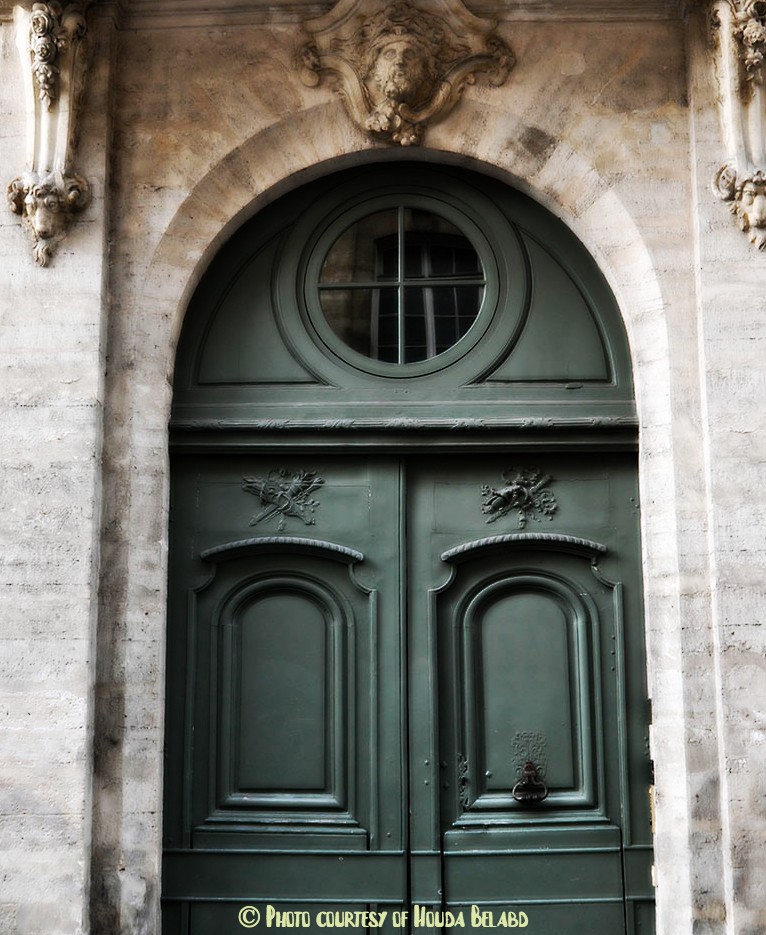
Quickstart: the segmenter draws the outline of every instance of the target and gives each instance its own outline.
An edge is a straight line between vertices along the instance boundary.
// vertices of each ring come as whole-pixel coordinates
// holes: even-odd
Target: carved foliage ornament
[[[7,196],[10,209],[21,217],[33,240],[33,257],[40,266],[47,266],[56,246],[64,237],[69,219],[87,206],[90,198],[90,188],[86,181],[70,169],[75,141],[78,105],[84,83],[85,69],[81,48],[86,29],[85,10],[90,0],[77,0],[62,3],[52,2],[34,2],[28,10],[19,5],[15,11],[17,45],[21,58],[27,102],[28,150],[26,171],[8,184]]]
[[[718,42],[721,120],[728,158],[713,178],[713,192],[728,204],[740,227],[759,250],[766,250],[766,88],[764,81],[764,60],[766,56],[766,0],[715,0],[713,22]]]
[[[504,485],[499,487],[483,486],[481,491],[483,496],[482,512],[487,515],[486,524],[492,523],[515,510],[518,520],[518,528],[524,528],[529,518],[539,522],[544,517],[550,520],[557,507],[555,495],[551,491],[544,489],[553,478],[549,475],[543,475],[538,468],[517,468],[506,471],[502,474]]]
[[[763,80],[763,64],[766,51],[766,0],[737,0],[733,5],[733,32],[735,37],[741,43],[742,53],[742,64],[745,70],[745,79],[760,84]]]
[[[403,146],[420,143],[425,127],[447,116],[459,100],[466,85],[480,77],[492,86],[502,85],[515,61],[509,47],[493,33],[496,23],[475,17],[457,0],[443,0],[438,16],[405,0],[381,6],[377,0],[341,0],[327,16],[305,23],[306,30],[314,37],[302,47],[300,55],[301,78],[307,86],[317,86],[325,75],[331,79],[355,124],[375,138]]]
[[[470,775],[469,764],[464,755],[458,753],[457,774],[458,798],[462,809],[467,810],[471,804]]]
[[[259,498],[263,509],[250,520],[251,527],[272,518],[277,518],[277,529],[281,532],[286,528],[286,517],[295,517],[301,520],[307,525],[315,525],[314,511],[321,504],[309,495],[324,485],[324,479],[315,473],[302,470],[292,473],[284,468],[270,471],[265,478],[251,476],[242,478],[242,489]]]
[[[32,5],[30,20],[30,51],[32,55],[32,71],[38,90],[39,99],[47,104],[49,109],[58,98],[60,74],[59,60],[61,52],[66,49],[70,42],[84,37],[86,27],[84,16],[79,8],[69,9],[66,23],[63,22],[63,8],[60,2],[37,2]]]

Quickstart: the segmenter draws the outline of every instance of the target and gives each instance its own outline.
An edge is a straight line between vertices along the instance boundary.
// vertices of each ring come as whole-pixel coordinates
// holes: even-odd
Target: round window
[[[484,333],[496,305],[497,273],[492,251],[477,225],[451,204],[429,196],[413,193],[393,198],[368,198],[341,212],[316,234],[304,271],[305,300],[308,317],[325,346],[360,369],[391,376],[411,376],[435,371],[459,358]]]
[[[319,279],[319,300],[325,319],[338,338],[355,351],[371,359],[399,365],[423,361],[440,355],[459,342],[478,318],[486,283],[483,266],[474,245],[457,226],[435,212],[404,206],[367,215],[346,228],[334,242],[323,259]]]

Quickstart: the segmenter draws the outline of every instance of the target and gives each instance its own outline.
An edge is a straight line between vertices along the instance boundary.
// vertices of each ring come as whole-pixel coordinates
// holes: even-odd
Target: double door
[[[273,454],[178,456],[174,469],[171,515],[163,931],[199,934],[242,931],[237,914],[247,905],[266,912],[304,912],[284,919],[316,931],[337,919],[321,913],[372,911],[387,930],[433,932],[451,921],[455,929],[525,925],[534,934],[652,932],[648,774],[638,524],[634,457],[629,454],[551,453],[328,454],[314,449]]]

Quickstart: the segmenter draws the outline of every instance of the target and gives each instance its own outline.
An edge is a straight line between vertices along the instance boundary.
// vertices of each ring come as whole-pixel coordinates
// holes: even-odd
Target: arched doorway
[[[245,224],[218,253],[192,299],[179,346],[171,430],[172,473],[163,892],[165,931],[201,934],[234,926],[242,906],[304,912],[318,932],[320,911],[362,911],[411,913],[406,928],[439,928],[439,916],[414,918],[415,906],[463,918],[466,928],[527,918],[535,933],[653,931],[647,737],[636,466],[636,428],[629,355],[618,309],[591,258],[566,228],[530,200],[493,180],[452,168],[401,163],[347,170],[292,192]]]

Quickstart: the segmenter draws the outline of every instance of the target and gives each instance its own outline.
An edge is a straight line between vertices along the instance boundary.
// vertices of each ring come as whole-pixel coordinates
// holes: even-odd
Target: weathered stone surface
[[[93,23],[100,51],[85,103],[80,165],[93,184],[94,201],[75,224],[49,270],[35,268],[12,215],[0,218],[0,367],[3,407],[0,459],[1,558],[0,827],[0,930],[11,933],[140,932],[158,932],[168,464],[166,433],[174,350],[188,298],[202,270],[231,230],[290,187],[339,165],[394,156],[355,127],[330,89],[304,87],[294,64],[300,38],[294,22],[152,29],[148,13],[137,28],[112,34],[108,18]],[[499,89],[468,88],[449,118],[431,127],[419,157],[482,166],[530,194],[567,222],[595,257],[619,300],[631,342],[641,426],[641,490],[649,677],[653,699],[652,743],[657,773],[656,866],[660,934],[758,932],[766,927],[766,894],[758,861],[766,843],[763,803],[766,745],[763,613],[764,522],[766,518],[763,263],[710,192],[709,180],[720,160],[721,144],[706,18],[701,10],[689,19],[611,21],[503,20],[498,29],[518,58],[511,79]],[[15,168],[23,157],[23,122],[11,27],[0,23],[0,164]]]

